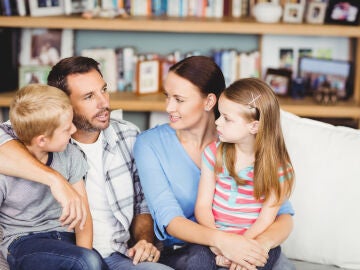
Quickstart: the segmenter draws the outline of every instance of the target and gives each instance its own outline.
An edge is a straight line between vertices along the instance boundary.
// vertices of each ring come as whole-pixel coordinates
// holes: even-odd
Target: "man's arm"
[[[85,225],[83,229],[82,229],[78,226],[75,227],[76,245],[79,246],[89,249],[92,249],[93,245],[93,225],[86,192],[85,184],[83,180],[81,180],[73,184],[74,189],[80,194],[83,199],[85,205],[87,210],[87,217]]]
[[[16,140],[10,140],[0,145],[0,173],[21,178],[27,179],[44,184],[49,186],[53,195],[63,208],[62,214],[60,218],[62,225],[68,225],[69,229],[73,229],[79,222],[82,229],[86,220],[86,209],[79,195],[62,175],[40,162],[29,153],[23,144]]]
[[[140,214],[134,217],[131,227],[132,234],[134,241],[135,245],[128,250],[128,256],[133,258],[133,263],[136,264],[140,262],[146,261],[157,262],[160,256],[160,251],[154,245],[154,239],[153,220],[150,214],[143,213],[145,214]]]

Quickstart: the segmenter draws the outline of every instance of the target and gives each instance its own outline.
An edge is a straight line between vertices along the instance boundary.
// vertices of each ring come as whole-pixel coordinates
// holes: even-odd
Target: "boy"
[[[31,84],[19,89],[10,107],[10,121],[14,131],[19,139],[31,153],[35,157],[41,162],[61,173],[73,186],[83,199],[87,208],[87,218],[84,228],[80,230],[79,225],[75,227],[75,237],[73,232],[68,232],[59,220],[62,208],[52,195],[48,185],[0,174],[0,224],[4,234],[0,249],[12,269],[89,269],[94,270],[107,269],[99,254],[92,250],[92,222],[88,206],[84,182],[83,180],[87,171],[87,164],[80,151],[68,143],[71,136],[76,130],[72,122],[73,116],[73,110],[68,96],[57,88],[45,85]]]

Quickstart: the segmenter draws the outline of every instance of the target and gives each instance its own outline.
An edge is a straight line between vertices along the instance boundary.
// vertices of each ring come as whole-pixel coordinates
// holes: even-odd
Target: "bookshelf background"
[[[77,15],[69,16],[37,17],[0,16],[0,27],[16,29],[23,28],[40,28],[45,25],[49,28],[63,29],[67,28],[75,30],[75,54],[79,54],[82,49],[97,46],[101,47],[105,45],[109,47],[130,45],[136,47],[141,52],[157,52],[163,54],[178,48],[183,52],[196,49],[205,52],[215,48],[227,48],[234,47],[239,50],[246,51],[257,49],[262,50],[267,48],[260,48],[260,42],[263,34],[270,34],[290,36],[321,36],[344,37],[350,38],[353,45],[352,50],[353,54],[349,57],[355,61],[355,78],[360,77],[359,64],[360,66],[360,26],[292,24],[277,23],[273,24],[259,24],[248,18],[242,19],[227,18],[219,19],[191,18],[169,18],[135,17],[110,19],[98,18],[86,20]],[[355,121],[357,128],[360,117],[360,80],[355,80],[354,95],[350,100],[341,102],[333,106],[318,105],[310,98],[299,100],[294,100],[290,98],[279,98],[282,108],[301,116],[310,117],[333,118],[348,118]],[[121,108],[125,110],[124,117],[136,123],[143,129],[147,127],[150,111],[164,111],[163,94],[138,97],[131,93],[114,93],[111,97],[112,108]],[[5,108],[9,106],[11,93],[0,93],[0,107]]]

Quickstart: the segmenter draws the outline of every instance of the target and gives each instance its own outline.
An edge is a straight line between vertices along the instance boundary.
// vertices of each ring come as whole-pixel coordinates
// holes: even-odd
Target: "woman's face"
[[[208,117],[209,113],[206,109],[207,98],[202,96],[200,90],[193,84],[189,81],[170,71],[165,81],[164,86],[164,93],[166,96],[166,110],[169,115],[169,123],[171,127],[178,130],[181,129],[190,129],[194,127],[199,127],[200,122],[204,117]]]

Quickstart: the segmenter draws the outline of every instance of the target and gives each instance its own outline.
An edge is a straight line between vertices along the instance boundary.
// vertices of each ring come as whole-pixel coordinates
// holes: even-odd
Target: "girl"
[[[202,162],[198,196],[195,209],[195,214],[198,222],[205,226],[243,235],[249,239],[253,239],[266,230],[274,221],[281,205],[290,195],[293,183],[294,175],[291,162],[286,148],[281,129],[279,104],[272,89],[264,82],[255,78],[240,79],[224,90],[219,99],[219,106],[220,116],[215,122],[220,142],[213,142],[204,150]],[[280,254],[280,246],[270,250],[268,262],[262,269],[271,269]],[[213,252],[218,255],[218,251],[213,247]],[[217,260],[224,260],[219,255]],[[234,263],[230,268],[235,269]]]

